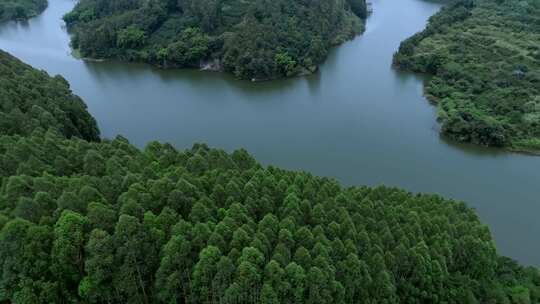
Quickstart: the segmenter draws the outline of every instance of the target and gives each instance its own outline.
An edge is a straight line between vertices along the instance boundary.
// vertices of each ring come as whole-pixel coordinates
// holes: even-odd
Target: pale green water
[[[190,147],[195,142],[205,142],[212,146],[230,150],[244,146],[261,162],[286,168],[306,170],[318,175],[334,177],[346,184],[395,185],[416,192],[436,192],[448,197],[464,200],[477,209],[482,219],[492,230],[501,253],[517,259],[522,263],[540,266],[540,221],[536,220],[540,212],[540,158],[475,147],[447,143],[438,136],[435,109],[422,96],[422,80],[411,74],[399,73],[391,69],[391,58],[401,41],[424,27],[426,20],[440,8],[439,4],[418,0],[373,0],[374,13],[368,20],[367,33],[333,51],[319,74],[308,77],[264,83],[240,82],[227,75],[192,71],[165,71],[138,64],[128,64],[115,62],[85,63],[70,56],[69,39],[59,18],[75,4],[74,0],[50,0],[50,6],[42,15],[24,24],[11,23],[0,26],[0,47],[34,66],[55,74],[61,74],[72,84],[73,90],[87,102],[91,113],[95,116],[105,138],[122,134],[139,147],[151,140],[168,141],[180,148]]]

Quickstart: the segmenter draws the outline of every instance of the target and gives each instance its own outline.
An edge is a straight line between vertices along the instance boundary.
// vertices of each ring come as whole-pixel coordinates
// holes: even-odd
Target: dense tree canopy
[[[199,144],[181,152],[170,145],[152,142],[142,152],[120,136],[113,140],[89,141],[76,137],[68,138],[63,132],[67,127],[37,127],[30,135],[25,128],[8,127],[13,131],[0,134],[0,302],[15,303],[364,303],[538,303],[540,299],[540,275],[535,268],[524,268],[507,258],[498,256],[488,228],[480,223],[474,211],[461,202],[447,200],[435,195],[416,195],[394,188],[342,187],[335,180],[259,165],[244,149],[229,153]],[[41,81],[21,82],[26,89],[10,92],[10,99],[47,108],[52,99],[41,98],[45,90],[59,90],[67,94],[45,95],[63,101],[66,95],[74,97],[65,87],[43,87],[44,73],[33,71]],[[3,84],[11,74],[0,73],[0,80]],[[58,123],[71,124],[70,120],[58,119]]]
[[[95,120],[87,111],[86,106],[82,100],[71,92],[68,82],[60,76],[50,77],[46,72],[36,70],[8,54],[0,50],[0,135],[10,135],[15,134],[28,135],[38,128],[48,129],[52,128],[69,138],[74,136],[93,141],[99,139],[99,132]]]
[[[70,14],[63,17],[73,34],[73,45],[84,57],[103,58],[114,57],[129,60],[143,61],[166,67],[195,67],[225,70],[245,79],[267,79],[313,72],[325,58],[331,46],[341,43],[362,31],[366,13],[366,0],[165,0],[81,0]]]
[[[315,177],[309,174],[262,167],[242,149],[230,154],[198,144],[186,151],[178,151],[168,144],[151,143],[141,152],[122,138],[94,143],[78,139],[67,140],[51,130],[34,132],[33,136],[0,136],[0,300],[10,299],[16,303],[326,303],[504,303],[537,303],[540,299],[540,277],[537,270],[521,268],[509,259],[497,256],[488,228],[482,225],[473,211],[461,203],[430,195],[415,195],[393,188],[342,187],[333,180]]]
[[[0,0],[0,22],[11,20],[23,20],[37,15],[43,11],[47,6],[47,0]]]
[[[520,150],[540,152],[540,0],[458,0],[452,2],[438,14],[432,17],[426,30],[403,42],[395,58],[395,63],[402,68],[434,75],[426,84],[426,93],[429,99],[438,104],[443,133],[457,140],[492,146],[501,146]]]

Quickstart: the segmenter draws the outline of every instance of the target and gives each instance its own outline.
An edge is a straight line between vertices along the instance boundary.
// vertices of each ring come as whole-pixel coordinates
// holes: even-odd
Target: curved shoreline
[[[513,146],[497,147],[484,145],[462,141],[457,140],[444,134],[439,127],[439,134],[444,137],[448,140],[463,144],[468,144],[480,147],[491,149],[498,149],[506,151],[510,153],[520,154],[524,155],[533,156],[540,156],[540,149],[533,149],[521,148]],[[435,97],[431,95],[426,93],[426,83],[430,79],[423,79],[423,95],[427,101],[430,105],[437,108],[440,102]],[[433,75],[426,73],[420,73],[401,68],[397,65],[392,64],[392,67],[402,72],[409,73],[420,76],[425,77],[432,77]],[[441,119],[435,114],[435,120],[441,125]]]

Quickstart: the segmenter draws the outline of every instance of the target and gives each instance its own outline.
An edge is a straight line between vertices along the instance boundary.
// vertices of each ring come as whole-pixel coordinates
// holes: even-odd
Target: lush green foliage
[[[15,134],[28,135],[38,128],[48,129],[53,128],[68,138],[74,136],[93,141],[99,139],[99,133],[95,120],[87,111],[86,106],[80,98],[72,93],[66,80],[59,76],[51,77],[45,72],[36,70],[8,54],[0,50],[0,135],[10,135]]]
[[[188,151],[178,151],[166,144],[152,143],[142,152],[121,138],[95,143],[75,139],[67,140],[54,133],[38,131],[31,137],[5,136],[0,138],[0,190],[0,299],[10,299],[17,303],[49,303],[72,302],[99,303],[300,303],[426,303],[537,303],[540,299],[540,277],[536,270],[521,268],[507,259],[498,257],[487,227],[481,225],[476,215],[462,203],[445,200],[437,196],[411,194],[397,189],[360,187],[344,188],[332,180],[314,177],[309,174],[262,167],[242,149],[230,154],[198,144]],[[526,301],[510,300],[521,296]]]
[[[229,154],[197,143],[191,150],[179,151],[167,144],[151,143],[142,151],[132,146],[123,138],[94,142],[74,137],[69,139],[61,133],[67,126],[38,127],[30,134],[23,128],[8,127],[13,131],[0,136],[0,302],[17,303],[370,303],[538,303],[540,299],[540,275],[536,269],[520,267],[511,260],[498,256],[487,227],[481,225],[475,213],[461,202],[449,201],[433,195],[416,195],[394,188],[342,187],[334,180],[262,166],[242,149]],[[56,97],[61,101],[73,96],[66,86],[43,86],[46,74],[34,71],[36,82],[19,81],[25,90],[9,92],[12,99],[44,108]],[[32,74],[30,69],[7,56],[7,63],[20,66],[23,75]],[[0,73],[2,84],[14,75]],[[70,120],[58,119],[58,123],[72,124]],[[87,121],[89,130],[95,128],[94,122]]]
[[[455,1],[431,19],[425,31],[414,36],[403,43],[395,57],[395,63],[402,68],[434,75],[427,84],[426,91],[428,98],[438,104],[443,133],[457,140],[492,146],[503,146],[516,149],[540,151],[540,1],[534,0],[515,1],[507,0],[459,0]]]
[[[144,61],[166,67],[208,67],[230,71],[240,78],[251,79],[267,79],[313,72],[326,56],[329,48],[352,37],[363,29],[362,19],[366,17],[366,0],[208,0],[81,0],[72,12],[63,17],[73,34],[73,46],[79,49],[83,56],[98,58],[116,57],[128,60]]]
[[[47,6],[47,0],[0,0],[0,22],[11,20],[23,20],[37,15],[43,11]]]

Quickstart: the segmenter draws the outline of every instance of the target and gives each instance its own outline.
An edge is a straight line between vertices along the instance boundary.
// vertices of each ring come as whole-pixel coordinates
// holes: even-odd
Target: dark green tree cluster
[[[51,128],[56,130],[68,138],[75,136],[92,141],[99,140],[99,132],[94,118],[88,113],[85,103],[77,96],[73,94],[67,81],[60,76],[50,77],[46,72],[36,70],[20,61],[7,53],[0,50],[0,135],[11,135],[16,134],[29,135],[37,128],[47,129]]]
[[[540,149],[540,1],[534,0],[513,1],[509,0],[457,0],[452,2],[432,18],[424,31],[403,42],[394,59],[395,64],[400,68],[434,75],[427,83],[425,91],[428,99],[438,104],[439,116],[444,134],[460,141],[538,153]]]
[[[62,134],[65,127],[38,127],[30,134],[24,129],[0,134],[0,303],[283,303],[387,303],[485,303],[524,304],[540,302],[540,275],[537,269],[521,267],[509,259],[498,256],[488,229],[464,203],[446,200],[436,195],[416,195],[394,188],[342,187],[335,180],[259,165],[244,149],[229,153],[199,144],[180,152],[170,145],[152,142],[142,152],[120,136],[114,140],[90,141]],[[11,99],[45,106],[51,101],[43,91],[60,89],[59,100],[72,95],[64,86],[41,86],[46,74],[35,71],[39,80],[20,84],[26,89],[10,92]],[[14,75],[0,72],[0,81],[5,82]],[[25,65],[20,74],[28,74],[32,70]],[[59,119],[60,123],[71,125],[71,120]],[[95,128],[93,120],[87,128]]]
[[[224,70],[244,79],[263,80],[314,72],[326,56],[331,46],[344,42],[363,30],[363,22],[367,14],[365,0],[154,0],[82,0],[64,19],[72,33],[72,44],[84,57],[101,58],[116,58],[146,62],[165,67],[191,67]]]
[[[12,20],[24,20],[36,16],[42,12],[47,6],[47,0],[0,0],[0,22]]]
[[[498,257],[487,227],[481,225],[474,212],[461,203],[430,195],[415,195],[393,188],[342,187],[333,180],[262,166],[242,149],[231,154],[199,144],[186,151],[178,151],[168,144],[151,143],[141,152],[122,138],[98,143],[75,139],[68,140],[51,130],[36,132],[30,137],[0,136],[0,299],[20,303],[423,303],[538,303],[540,299],[540,277],[537,270],[522,268],[506,258]]]

